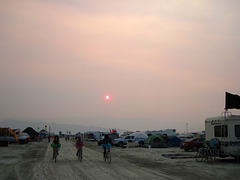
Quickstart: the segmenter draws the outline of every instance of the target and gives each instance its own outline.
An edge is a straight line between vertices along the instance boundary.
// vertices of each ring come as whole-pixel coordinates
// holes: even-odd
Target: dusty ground
[[[61,140],[62,147],[56,163],[52,160],[52,150],[47,140],[37,143],[26,145],[11,145],[8,147],[0,147],[0,179],[3,180],[24,179],[22,180],[43,179],[57,180],[66,179],[70,180],[73,179],[104,179],[102,180],[111,179],[192,179],[239,179],[240,163],[238,163],[232,158],[228,158],[224,159],[218,158],[215,164],[210,165],[205,162],[197,163],[194,158],[174,159],[163,157],[162,154],[196,154],[191,152],[185,152],[177,148],[160,148],[156,149],[140,148],[120,148],[116,147],[112,148],[112,160],[111,164],[103,163],[102,150],[95,142],[85,142],[84,153],[82,162],[77,161],[76,152],[73,141],[66,141],[62,139]]]

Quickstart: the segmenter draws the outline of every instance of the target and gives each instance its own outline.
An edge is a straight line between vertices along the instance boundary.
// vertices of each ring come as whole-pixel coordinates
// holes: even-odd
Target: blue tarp
[[[46,137],[47,133],[45,132],[40,132],[39,135],[43,137]]]

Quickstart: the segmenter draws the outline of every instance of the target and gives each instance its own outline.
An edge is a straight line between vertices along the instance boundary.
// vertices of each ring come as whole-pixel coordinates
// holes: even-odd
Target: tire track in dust
[[[135,164],[129,162],[125,159],[119,158],[119,153],[125,153],[116,148],[112,148],[112,160],[111,164],[106,164],[108,163],[103,162],[102,153],[103,150],[97,146],[88,146],[90,147],[85,147],[85,151],[87,162],[88,160],[88,165],[96,171],[88,170],[90,169],[85,169],[85,171],[89,172],[90,175],[91,173],[91,179],[104,179],[108,178],[113,179],[130,179],[128,178],[147,179],[145,178],[155,179],[160,177],[163,179],[173,179],[173,177],[158,171],[158,172],[142,167],[138,166]]]

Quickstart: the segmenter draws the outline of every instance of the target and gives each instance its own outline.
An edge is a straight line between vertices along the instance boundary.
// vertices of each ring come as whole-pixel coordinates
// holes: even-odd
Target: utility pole
[[[48,142],[50,142],[50,131],[51,127],[49,125],[49,131]]]
[[[186,123],[186,134],[188,134],[188,123]]]

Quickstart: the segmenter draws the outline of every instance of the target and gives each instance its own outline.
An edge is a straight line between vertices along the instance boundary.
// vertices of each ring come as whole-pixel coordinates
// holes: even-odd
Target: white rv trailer
[[[209,142],[212,138],[216,138],[220,141],[219,146],[220,144],[220,152],[219,156],[232,156],[238,158],[240,157],[240,116],[238,115],[232,115],[227,112],[224,112],[222,116],[214,117],[207,118],[205,121],[206,141]]]
[[[109,132],[92,131],[86,131],[88,132],[84,132],[84,137],[86,140],[93,141],[97,141],[105,134]]]

